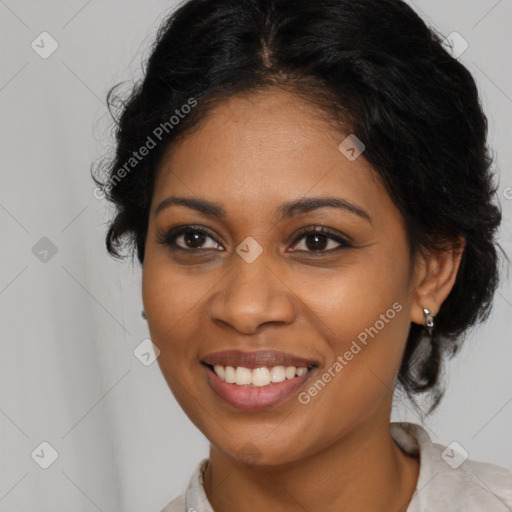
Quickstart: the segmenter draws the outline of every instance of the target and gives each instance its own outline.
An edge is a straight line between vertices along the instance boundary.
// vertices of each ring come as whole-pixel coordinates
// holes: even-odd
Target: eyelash
[[[211,231],[201,226],[187,225],[170,229],[166,234],[158,236],[157,242],[161,244],[166,245],[172,250],[179,250],[193,253],[197,251],[202,252],[215,249],[189,248],[185,248],[175,245],[175,239],[184,234],[199,233],[208,236],[216,243],[220,245]],[[331,231],[323,226],[315,226],[301,229],[294,239],[293,246],[297,245],[301,240],[309,235],[321,235],[340,244],[338,248],[327,250],[309,250],[305,251],[301,250],[297,251],[311,253],[312,255],[331,254],[340,250],[353,247],[347,240],[338,234]]]

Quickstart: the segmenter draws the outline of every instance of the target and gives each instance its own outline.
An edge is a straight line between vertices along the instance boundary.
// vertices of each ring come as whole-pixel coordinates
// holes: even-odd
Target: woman
[[[463,450],[434,444],[420,425],[390,422],[393,392],[398,385],[411,397],[428,392],[433,410],[442,394],[439,378],[442,359],[455,352],[467,328],[487,318],[498,281],[498,253],[494,235],[500,223],[486,142],[487,124],[472,75],[442,47],[441,41],[402,0],[297,0],[188,0],[162,24],[142,81],[123,105],[118,124],[116,155],[97,182],[117,209],[107,235],[107,249],[116,257],[126,245],[135,250],[143,269],[143,307],[162,373],[180,406],[211,443],[209,458],[199,462],[186,491],[163,510],[209,512],[278,510],[366,511],[512,511],[512,472],[494,465],[466,460]]]

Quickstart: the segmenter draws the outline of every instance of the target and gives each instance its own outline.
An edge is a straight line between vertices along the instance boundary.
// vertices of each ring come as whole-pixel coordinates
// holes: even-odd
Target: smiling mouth
[[[304,366],[299,367],[279,365],[271,366],[262,366],[255,368],[249,368],[241,366],[218,365],[214,365],[203,362],[200,363],[208,368],[220,378],[224,382],[237,386],[249,388],[260,388],[274,385],[303,376],[316,367],[316,365]]]
[[[201,362],[209,387],[223,402],[236,409],[253,412],[269,408],[286,401],[296,394],[306,385],[318,368],[315,364],[307,367],[279,366],[261,366],[251,369],[243,367],[234,367],[210,364]]]
[[[240,410],[255,411],[271,407],[288,400],[297,393],[312,377],[316,372],[321,364],[319,360],[315,358],[268,348],[264,348],[257,351],[251,351],[235,349],[219,351],[202,355],[200,361],[209,387],[224,403]]]

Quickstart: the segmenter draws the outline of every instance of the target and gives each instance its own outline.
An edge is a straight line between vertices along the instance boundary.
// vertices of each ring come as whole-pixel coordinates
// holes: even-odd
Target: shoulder
[[[482,511],[505,512],[512,512],[512,471],[496,465],[469,459],[466,451],[458,443],[450,443],[447,447],[433,442],[425,429],[418,425],[410,423],[392,423],[392,434],[395,441],[403,450],[420,457],[420,469],[417,487],[408,512],[420,512],[434,510],[438,512],[448,511],[453,512],[478,512]]]

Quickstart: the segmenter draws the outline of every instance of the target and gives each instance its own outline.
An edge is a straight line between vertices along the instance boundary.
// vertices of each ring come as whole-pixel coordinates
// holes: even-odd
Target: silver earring
[[[141,314],[142,318],[146,319],[147,318],[145,314],[144,310],[141,310]]]
[[[425,319],[425,321],[424,326],[427,331],[429,335],[431,335],[434,327],[434,318],[431,314],[431,311],[427,308],[423,308],[423,312]]]

